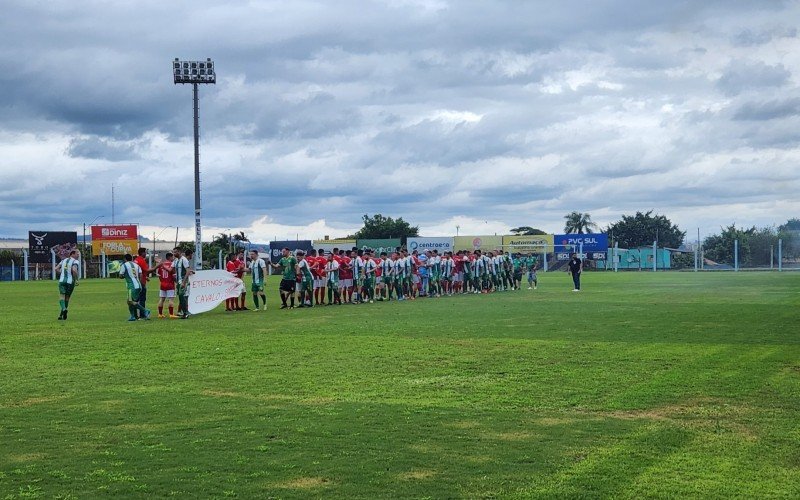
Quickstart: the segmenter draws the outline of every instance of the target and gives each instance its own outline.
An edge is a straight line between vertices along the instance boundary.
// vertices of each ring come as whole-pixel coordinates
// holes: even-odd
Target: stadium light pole
[[[192,84],[193,88],[194,118],[194,184],[195,206],[195,269],[199,271],[202,267],[201,216],[199,165],[199,109],[198,84],[216,84],[216,76],[214,62],[209,58],[204,61],[191,61],[174,58],[173,65],[174,84]]]

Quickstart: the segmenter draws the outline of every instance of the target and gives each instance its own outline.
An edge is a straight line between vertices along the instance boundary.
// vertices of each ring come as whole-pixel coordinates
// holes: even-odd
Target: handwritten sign
[[[243,281],[225,270],[200,270],[189,277],[189,291],[188,304],[190,313],[195,314],[210,311],[227,299],[239,297],[244,290]]]

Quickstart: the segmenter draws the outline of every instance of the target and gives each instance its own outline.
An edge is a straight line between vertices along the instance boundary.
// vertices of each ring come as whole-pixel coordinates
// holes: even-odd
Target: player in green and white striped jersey
[[[252,282],[251,289],[255,306],[254,312],[259,310],[259,297],[263,300],[263,310],[266,311],[267,307],[266,297],[264,292],[264,288],[266,279],[266,263],[259,255],[257,251],[254,250],[250,252],[250,262],[248,266],[249,271],[252,275]]]
[[[195,272],[191,268],[189,260],[193,255],[193,249],[187,249],[184,257],[182,248],[176,247],[173,251],[175,258],[173,266],[175,270],[176,294],[179,300],[178,311],[178,315],[181,319],[185,319],[189,317],[188,306],[188,277]]]
[[[58,320],[66,320],[67,318],[69,301],[74,290],[74,287],[78,284],[80,264],[78,250],[72,250],[67,258],[63,260],[57,265],[55,270],[59,275],[59,290],[60,298],[59,302],[61,311]]]
[[[125,261],[120,268],[119,277],[125,279],[127,288],[127,301],[129,309],[131,315],[128,321],[136,321],[136,311],[142,312],[143,319],[150,320],[150,310],[143,307],[138,301],[142,288],[142,270],[137,264],[133,262],[133,258],[131,254],[124,254]]]

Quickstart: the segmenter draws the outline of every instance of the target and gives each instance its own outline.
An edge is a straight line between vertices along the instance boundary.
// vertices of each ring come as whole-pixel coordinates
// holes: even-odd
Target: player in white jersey
[[[131,254],[124,254],[125,261],[122,265],[119,272],[119,277],[125,280],[127,288],[127,302],[131,316],[128,321],[137,321],[136,315],[137,311],[141,313],[141,317],[147,320],[150,318],[150,311],[140,304],[138,300],[142,289],[142,269],[134,262]]]
[[[254,312],[259,310],[259,296],[263,302],[263,310],[266,311],[267,307],[266,298],[264,290],[266,280],[267,268],[265,261],[259,257],[259,253],[254,250],[250,252],[250,261],[247,268],[252,275],[252,282],[251,289],[255,306]]]
[[[173,267],[175,270],[176,294],[178,297],[178,316],[182,319],[187,319],[189,315],[188,308],[188,302],[189,284],[188,277],[195,273],[191,268],[189,259],[193,256],[193,249],[187,249],[184,256],[183,251],[179,246],[172,250],[175,257]]]
[[[61,311],[58,320],[67,320],[69,302],[74,289],[78,284],[80,265],[78,250],[72,250],[67,258],[63,260],[57,265],[55,270],[59,277],[59,293],[60,297],[59,302]]]
[[[358,304],[364,300],[363,293],[365,274],[364,276],[365,264],[363,250],[354,250],[350,252],[351,260],[351,264],[353,276],[353,284],[354,282],[353,294],[351,298],[351,303]]]
[[[378,285],[378,300],[390,300],[394,277],[393,276],[393,271],[394,267],[391,259],[388,257],[386,252],[382,252],[380,255],[381,261],[380,267],[381,271],[380,283]]]

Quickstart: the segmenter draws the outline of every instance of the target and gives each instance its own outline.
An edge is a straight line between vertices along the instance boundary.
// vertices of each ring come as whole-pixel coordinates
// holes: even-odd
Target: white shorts
[[[462,282],[463,280],[463,273],[458,272],[460,273],[454,273],[453,280],[455,282]]]
[[[176,295],[175,289],[171,289],[173,290],[159,290],[159,297],[162,298],[174,298]]]
[[[316,289],[320,288],[324,288],[326,280],[323,278],[314,278],[313,283],[313,288]]]
[[[420,283],[420,276],[415,274],[413,275],[412,276],[412,283],[416,284]]]
[[[341,279],[340,282],[340,288],[352,288],[353,286],[353,280],[352,278],[350,279]]]
[[[377,278],[376,276],[376,285],[382,283],[382,276],[378,276]]]

